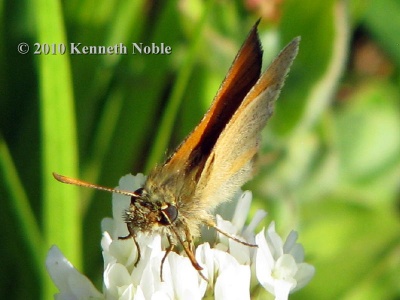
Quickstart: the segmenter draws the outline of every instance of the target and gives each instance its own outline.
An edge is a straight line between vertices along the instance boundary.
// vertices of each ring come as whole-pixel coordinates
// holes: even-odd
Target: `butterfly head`
[[[145,188],[141,188],[135,191],[136,196],[131,196],[131,202],[129,208],[125,211],[124,220],[133,232],[152,232],[157,230],[160,228],[171,225],[178,219],[178,209],[175,204],[160,197],[156,197],[157,193],[149,193]]]

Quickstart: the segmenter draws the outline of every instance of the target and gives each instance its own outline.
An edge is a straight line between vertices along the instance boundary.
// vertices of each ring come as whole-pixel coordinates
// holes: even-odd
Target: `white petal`
[[[159,272],[156,274],[153,273],[154,268],[153,267],[154,263],[150,262],[152,261],[147,261],[147,264],[144,269],[141,275],[140,282],[140,286],[143,292],[145,300],[146,299],[151,299],[152,295],[154,295],[156,291],[161,283],[159,278],[160,278]]]
[[[181,256],[174,252],[171,252],[168,257],[171,273],[172,282],[171,283],[174,288],[175,298],[182,299],[201,299],[204,295],[206,288],[206,282],[200,278],[198,272],[193,267],[189,259],[186,257]]]
[[[267,271],[265,272],[271,273],[272,270],[275,262],[270,249],[267,243],[265,236],[265,231],[263,228],[260,233],[256,235],[256,243],[258,246],[256,257],[257,263],[255,264],[263,267],[261,268],[260,266],[260,269],[267,269]]]
[[[104,277],[104,286],[105,292],[107,296],[107,299],[118,299],[132,283],[129,272],[123,265],[118,263],[114,263],[107,266],[104,272],[103,279]]]
[[[295,274],[297,273],[298,269],[297,265],[293,257],[289,254],[284,254],[276,261],[275,266],[273,272],[273,277],[277,279],[280,279],[285,280],[291,282],[295,285],[296,285],[296,281],[294,279]]]
[[[302,264],[298,264],[298,271],[295,276],[296,282],[297,280],[297,285],[293,291],[299,290],[300,289],[307,285],[314,275],[315,273],[315,269],[312,265],[305,263],[300,263]]]
[[[137,286],[137,288],[133,299],[136,300],[145,300],[145,297],[142,290],[140,286]]]
[[[156,235],[152,241],[145,247],[143,243],[141,248],[143,254],[142,259],[137,267],[131,275],[136,278],[135,281],[139,280],[144,295],[146,299],[151,299],[156,298],[162,299],[167,296],[172,299],[174,294],[173,288],[171,285],[170,267],[167,259],[163,265],[163,276],[164,282],[161,282],[160,274],[161,268],[161,261],[164,256],[165,251],[161,251],[161,239],[159,235]],[[142,271],[135,271],[138,269],[142,269]]]
[[[278,300],[287,300],[291,289],[292,287],[292,283],[282,280],[276,280],[274,284],[274,290],[275,290],[273,294],[275,295],[275,299]]]
[[[145,271],[148,276],[152,276],[148,278],[149,282],[144,283],[146,284],[157,285],[160,283],[160,272],[161,260],[164,255],[164,251],[161,250],[161,239],[160,235],[149,236],[143,235],[139,235],[137,239],[138,241],[141,252],[141,258],[136,268],[133,269],[132,275],[132,279],[135,284],[143,284],[143,275]],[[144,287],[143,290],[146,296],[147,291]],[[153,272],[157,272],[154,275]],[[152,289],[156,289],[154,286]]]
[[[223,219],[220,215],[216,215],[216,219],[218,228],[227,233],[231,234],[236,235],[238,231],[238,228],[229,221]],[[230,239],[226,236],[218,232],[218,239],[220,242],[221,243],[227,246],[229,245],[229,241]]]
[[[267,213],[263,210],[257,210],[252,219],[250,223],[247,227],[243,233],[243,236],[248,240],[249,235],[254,237],[254,232],[256,228],[262,220],[266,217]]]
[[[236,228],[240,230],[243,228],[247,218],[252,200],[252,193],[249,191],[244,191],[240,197],[236,207],[234,215],[232,219],[232,223]]]
[[[300,263],[304,261],[304,255],[305,257],[304,250],[304,249],[302,245],[298,243],[296,243],[288,254],[291,254],[294,258],[297,263]]]
[[[196,258],[203,268],[202,272],[206,277],[209,281],[211,285],[214,281],[215,268],[214,257],[214,252],[210,247],[209,243],[205,243],[200,245],[196,248]]]
[[[101,222],[101,230],[102,232],[106,232],[113,233],[115,230],[115,223],[114,219],[107,217],[108,218],[103,218]]]
[[[267,243],[269,246],[270,251],[275,259],[283,255],[283,242],[281,237],[276,233],[275,226],[275,222],[271,222],[271,223],[268,228],[266,236]]]
[[[120,178],[119,183],[119,188],[123,190],[132,191],[134,191],[138,189],[144,185],[146,178],[142,173],[135,174],[137,175],[128,174]]]
[[[234,299],[243,300],[250,299],[250,267],[242,265],[231,265],[222,271],[221,271],[217,279],[215,287],[215,299],[218,300],[236,300]]]
[[[293,278],[297,271],[297,267],[296,263],[291,255],[286,254],[278,258],[277,262],[274,262],[272,255],[264,237],[263,232],[262,232],[256,236],[257,245],[259,246],[256,257],[256,275],[261,285],[271,293],[276,295],[277,291],[283,286],[286,288],[288,285],[291,289],[296,285],[296,281]],[[279,282],[283,280],[290,283],[286,284]],[[284,294],[286,293],[286,289],[284,289]]]
[[[272,273],[274,266],[275,262],[271,252],[267,244],[264,233],[264,228],[256,237],[256,243],[258,247],[256,254],[255,265],[256,276],[259,282],[266,290],[272,294],[275,292],[274,285],[275,281],[272,277]]]
[[[101,246],[103,250],[109,251],[109,247],[112,242],[112,239],[109,233],[110,232],[105,231],[104,230],[103,235],[101,242]]]
[[[133,266],[137,259],[138,252],[135,244],[134,243],[133,239],[121,240],[116,239],[110,244],[109,249],[109,254],[113,256],[118,262],[122,264],[128,268],[133,268]]]
[[[285,253],[290,253],[291,249],[295,246],[297,238],[298,238],[298,234],[297,232],[292,230],[287,237],[283,247]]]
[[[120,300],[129,300],[134,299],[134,297],[136,290],[133,285],[134,284],[130,284],[130,285],[124,288],[124,290],[121,289],[120,292],[121,296],[117,299]]]
[[[124,195],[113,193],[112,198],[113,217],[114,223],[112,227],[114,231],[110,232],[113,239],[118,239],[118,237],[124,237],[129,235],[128,229],[123,217],[125,216],[125,211],[129,208],[130,202],[130,197]]]
[[[213,252],[214,259],[215,269],[217,273],[221,273],[224,270],[232,266],[235,266],[239,265],[238,261],[231,255],[229,253],[216,249],[211,249]]]
[[[70,262],[66,259],[57,246],[52,246],[49,251],[46,260],[46,267],[53,281],[61,293],[57,296],[66,299],[83,299],[91,297],[101,299],[102,295],[94,286],[88,278],[77,271]]]
[[[245,264],[249,265],[250,263],[250,257],[252,248],[251,247],[238,242],[231,239],[229,239],[229,252],[232,256],[236,258],[237,261],[241,264]]]
[[[157,300],[169,300],[173,299],[173,298],[164,292],[162,291],[158,291],[154,293],[151,297],[152,298],[148,298],[146,299]]]

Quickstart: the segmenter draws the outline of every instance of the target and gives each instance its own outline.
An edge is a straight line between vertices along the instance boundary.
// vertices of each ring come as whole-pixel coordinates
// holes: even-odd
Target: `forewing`
[[[252,174],[252,161],[259,148],[259,143],[262,129],[273,112],[275,101],[279,95],[285,79],[295,57],[297,55],[300,38],[296,38],[286,46],[261,77],[247,95],[236,112],[223,131],[220,136],[207,160],[196,189],[195,199],[198,204],[203,207],[208,209],[214,207],[220,203],[231,198],[236,191],[246,182],[249,180]]]
[[[177,149],[163,165],[153,170],[153,172],[148,176],[160,185],[166,182],[172,183],[177,189],[176,193],[179,194],[181,190],[185,190],[185,193],[191,197],[190,189],[193,193],[206,162],[210,154],[226,125],[232,117],[246,96],[259,78],[261,73],[262,55],[261,45],[259,39],[257,31],[258,21],[253,27],[244,43],[238,53],[211,106],[199,124],[193,131],[180,145]],[[185,187],[179,186],[185,183]]]

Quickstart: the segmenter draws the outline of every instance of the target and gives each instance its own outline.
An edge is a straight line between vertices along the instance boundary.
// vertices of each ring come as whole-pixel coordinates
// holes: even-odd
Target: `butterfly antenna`
[[[53,173],[53,177],[60,182],[89,188],[105,191],[113,193],[116,193],[128,196],[139,197],[140,195],[134,192],[105,187],[94,184],[77,179],[61,175],[54,172]]]

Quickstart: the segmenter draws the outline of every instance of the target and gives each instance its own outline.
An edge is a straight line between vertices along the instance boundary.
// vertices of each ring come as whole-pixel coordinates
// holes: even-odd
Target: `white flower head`
[[[108,299],[151,299],[156,298],[172,299],[176,298],[185,299],[201,299],[205,292],[207,283],[199,277],[198,273],[192,266],[188,258],[173,252],[169,253],[163,265],[163,281],[161,281],[161,261],[165,254],[162,245],[161,235],[150,235],[140,234],[136,237],[140,250],[141,258],[135,268],[138,254],[138,250],[132,239],[122,240],[118,238],[129,235],[126,224],[123,218],[125,210],[129,207],[130,197],[119,194],[113,194],[113,219],[104,219],[102,223],[103,235],[102,243],[104,262],[104,292]],[[145,179],[140,173],[138,176],[127,175],[121,178],[118,189],[134,191],[142,186]]]
[[[289,293],[293,292],[305,286],[311,279],[315,272],[315,268],[304,262],[304,250],[301,244],[296,243],[297,235],[295,231],[290,232],[284,244],[282,238],[275,232],[275,224],[273,221],[269,227],[265,236],[264,229],[256,236],[256,242],[259,248],[256,257],[256,276],[261,285],[278,299],[288,299]]]
[[[209,281],[203,279],[187,257],[171,251],[162,266],[161,262],[165,254],[166,243],[160,235],[138,234],[136,238],[140,249],[141,256],[137,266],[138,250],[133,239],[118,239],[129,234],[124,218],[125,212],[130,204],[130,196],[113,193],[113,218],[105,218],[102,222],[103,237],[101,241],[104,262],[103,283],[103,290],[101,294],[88,279],[74,268],[55,246],[50,249],[46,262],[49,273],[60,292],[55,298],[60,299],[165,299],[201,299],[206,296],[218,299],[250,299],[250,286],[254,281],[254,270],[256,270],[258,280],[267,290],[276,296],[283,291],[288,293],[302,287],[310,280],[309,271],[312,267],[302,262],[304,254],[300,245],[295,243],[298,236],[291,234],[284,245],[271,224],[266,240],[263,231],[255,237],[255,226],[267,215],[262,211],[257,212],[249,226],[244,226],[251,202],[252,196],[250,192],[238,193],[239,198],[231,223],[217,216],[217,224],[220,229],[250,243],[257,243],[259,248],[250,247],[227,238],[219,233],[218,242],[204,243],[199,245],[196,250],[196,259],[203,268],[202,273]],[[140,174],[136,176],[127,175],[121,178],[117,189],[134,191],[144,185],[145,177]],[[161,264],[163,273],[161,278]]]

